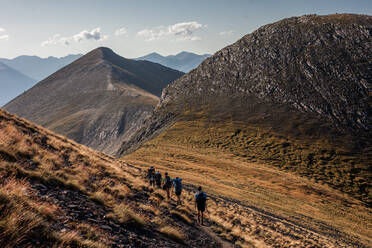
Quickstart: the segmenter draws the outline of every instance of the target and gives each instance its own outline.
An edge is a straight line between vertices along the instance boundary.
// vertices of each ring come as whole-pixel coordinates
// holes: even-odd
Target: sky
[[[86,53],[98,47],[103,46],[109,47],[122,56],[129,58],[139,57],[155,51],[163,55],[177,54],[182,51],[187,51],[202,54],[208,53],[212,54],[226,46],[233,43],[243,36],[264,25],[289,17],[311,14],[354,13],[372,15],[372,0],[232,0],[139,0],[133,1],[117,0],[0,0],[0,58],[12,58],[22,55],[36,55],[42,57],[54,56],[61,57],[69,54]]]

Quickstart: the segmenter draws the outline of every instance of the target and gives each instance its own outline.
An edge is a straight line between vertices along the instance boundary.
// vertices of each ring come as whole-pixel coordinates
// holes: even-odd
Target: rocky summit
[[[78,142],[107,153],[114,153],[124,140],[128,139],[137,128],[139,122],[150,114],[157,103],[162,89],[174,80],[180,77],[184,73],[151,62],[126,59],[116,54],[110,49],[102,47],[94,50],[53,74],[7,104],[4,109],[64,135]]]
[[[186,139],[194,145],[202,147],[216,147],[223,151],[227,151],[245,159],[259,160],[327,183],[337,188],[371,202],[371,193],[370,188],[371,176],[370,167],[372,127],[372,41],[372,16],[344,14],[322,16],[311,15],[289,18],[262,27],[206,59],[199,67],[177,80],[163,91],[160,103],[153,114],[129,141],[124,143],[118,154],[122,155],[136,149],[142,144],[160,134],[170,139],[170,130],[182,121],[198,121],[202,135],[195,133]],[[227,124],[232,128],[232,135],[227,136],[223,133],[218,134],[216,126]],[[175,142],[181,142],[182,138],[174,138]]]

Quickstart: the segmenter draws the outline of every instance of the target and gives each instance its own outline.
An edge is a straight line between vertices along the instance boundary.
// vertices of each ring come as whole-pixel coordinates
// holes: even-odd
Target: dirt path
[[[201,226],[200,229],[215,239],[223,247],[233,247],[234,242],[246,243],[248,247],[328,247],[332,248],[345,247],[365,247],[356,240],[334,228],[324,223],[319,222],[318,225],[321,231],[311,229],[295,219],[288,219],[266,211],[253,206],[249,206],[231,199],[209,195],[208,206],[210,213],[206,217],[207,226]],[[195,189],[192,185],[185,185],[185,201],[192,210],[193,207],[193,197]],[[220,230],[218,235],[214,230]],[[227,240],[222,237],[228,237]]]
[[[234,244],[240,244],[245,247],[320,247],[338,248],[341,247],[366,247],[357,240],[327,224],[322,222],[317,222],[319,229],[315,230],[302,223],[300,219],[284,217],[253,206],[249,206],[241,202],[227,198],[213,195],[209,195],[208,200],[208,205],[209,213],[206,217],[206,226],[198,226],[199,230],[212,238],[222,247],[234,247]],[[196,224],[196,218],[194,210],[194,197],[196,189],[194,185],[184,185],[183,202],[188,207],[190,216],[193,220],[195,226]],[[141,168],[133,174],[141,175]],[[174,202],[172,208],[176,209],[176,205]],[[175,197],[173,191],[171,197]]]

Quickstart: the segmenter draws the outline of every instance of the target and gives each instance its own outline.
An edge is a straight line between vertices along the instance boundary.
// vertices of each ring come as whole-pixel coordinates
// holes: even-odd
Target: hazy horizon
[[[50,57],[59,58],[57,59],[63,58],[68,56],[85,55],[82,53],[70,53],[72,54],[68,54],[61,56],[55,56],[51,55],[46,57],[41,57],[43,56],[25,54],[19,55],[15,57],[9,58],[5,58],[6,59],[10,59],[10,60],[14,59],[18,57],[25,56],[36,56],[43,59],[46,59]],[[186,51],[180,51],[176,53],[172,54],[165,55],[159,52],[153,51],[154,52],[150,52],[137,57],[133,57],[133,59],[134,59],[146,56],[150,54],[151,54],[155,53],[165,57],[168,56],[177,55],[183,52],[187,52],[192,53],[194,52]],[[207,53],[193,53],[199,55],[205,55],[209,53]],[[92,50],[99,48],[99,45],[97,48],[93,48]],[[108,47],[109,48],[113,50],[116,53],[112,48]],[[0,57],[0,58],[4,58],[4,57]],[[88,52],[91,51],[90,49]],[[122,54],[117,53],[120,55]]]

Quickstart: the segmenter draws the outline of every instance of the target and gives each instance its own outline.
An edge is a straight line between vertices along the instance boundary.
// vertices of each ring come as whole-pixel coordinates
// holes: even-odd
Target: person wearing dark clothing
[[[167,198],[169,201],[170,197],[170,190],[172,186],[172,180],[169,176],[167,172],[165,174],[163,189],[167,192]]]
[[[162,176],[160,172],[158,170],[155,174],[155,182],[157,186],[157,188],[161,188]]]
[[[195,196],[195,206],[197,210],[198,214],[198,222],[202,224],[201,225],[205,224],[203,223],[204,215],[204,211],[207,210],[207,206],[206,202],[207,198],[207,194],[206,193],[202,191],[202,187],[200,185],[198,188],[198,191]]]
[[[175,193],[177,197],[177,205],[180,204],[180,205],[182,204],[181,201],[182,185],[182,179],[181,179],[177,177],[175,178],[177,179],[173,179],[173,181],[175,189]]]
[[[149,181],[149,185],[152,186],[156,185],[155,184],[155,170],[154,166],[151,166],[148,170],[148,172],[147,177]]]

